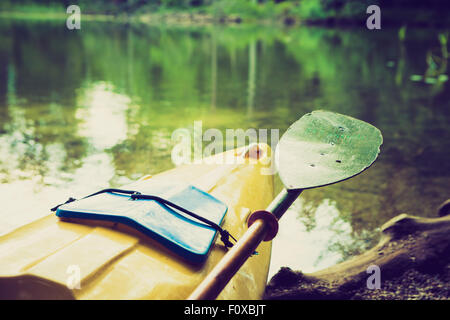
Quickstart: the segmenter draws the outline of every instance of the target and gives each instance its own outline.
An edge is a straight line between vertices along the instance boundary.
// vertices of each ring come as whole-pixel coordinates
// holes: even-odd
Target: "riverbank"
[[[383,281],[380,289],[371,289],[361,286],[360,290],[352,290],[337,293],[332,288],[332,286],[325,282],[312,282],[302,275],[293,271],[288,268],[281,269],[277,275],[277,279],[274,279],[269,290],[266,294],[265,299],[274,300],[325,300],[329,299],[350,300],[450,300],[450,294],[449,289],[450,281],[450,263],[442,271],[434,274],[422,272],[413,268],[406,271],[399,277]],[[276,285],[281,289],[280,281],[285,281],[288,279],[292,282],[293,278],[298,283],[295,290],[289,289],[275,290]]]
[[[402,214],[392,219],[382,226],[383,236],[378,245],[366,252],[349,260],[326,269],[309,274],[305,274],[300,271],[294,271],[289,268],[282,268],[271,280],[266,289],[265,299],[331,299],[364,300],[445,300],[450,299],[450,206],[448,201],[441,205],[439,212],[440,218],[422,218]]]
[[[339,10],[325,10],[318,4],[313,5],[311,1],[306,1],[304,6],[296,2],[283,2],[279,3],[269,2],[258,4],[250,2],[220,1],[216,4],[188,7],[171,7],[146,5],[141,7],[108,6],[80,5],[82,19],[88,21],[113,21],[129,23],[136,22],[151,24],[205,25],[218,24],[274,24],[290,26],[309,25],[314,25],[332,27],[365,27],[368,16],[365,5],[354,6],[345,6]],[[450,27],[450,15],[447,10],[438,10],[434,8],[422,9],[408,7],[406,8],[381,8],[381,27],[409,26],[428,27]],[[43,6],[38,4],[28,5],[0,5],[0,18],[36,20],[58,20],[67,18],[66,8],[60,5]]]

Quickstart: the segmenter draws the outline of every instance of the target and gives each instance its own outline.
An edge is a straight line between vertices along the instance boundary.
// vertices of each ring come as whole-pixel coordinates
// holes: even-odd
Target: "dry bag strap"
[[[145,200],[153,200],[167,207],[170,207],[177,210],[182,212],[198,220],[214,229],[220,233],[221,240],[228,249],[234,245],[230,240],[230,236],[236,243],[237,240],[226,230],[222,228],[216,223],[194,213],[172,202],[158,196],[141,194],[140,192],[131,190],[118,189],[112,188],[108,188],[94,193],[82,198],[83,199],[107,192],[114,193],[128,194],[133,201],[138,199]],[[56,211],[60,206],[78,200],[71,197],[64,203],[62,203],[52,208],[51,211]]]

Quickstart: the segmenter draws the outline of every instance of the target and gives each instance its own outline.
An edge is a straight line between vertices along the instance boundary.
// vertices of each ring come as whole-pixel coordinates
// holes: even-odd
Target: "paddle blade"
[[[360,173],[370,166],[378,156],[383,139],[380,131],[375,127],[363,121],[348,116],[326,111],[315,111],[305,115],[296,122],[285,132],[277,146],[277,167],[281,180],[287,189],[306,189],[328,185],[350,178]]]

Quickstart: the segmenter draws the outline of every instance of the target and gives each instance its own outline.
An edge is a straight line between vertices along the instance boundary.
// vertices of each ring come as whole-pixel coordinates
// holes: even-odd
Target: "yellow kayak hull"
[[[224,255],[226,250],[218,238],[214,244],[205,263],[199,266],[191,265],[153,240],[127,227],[113,223],[97,222],[82,223],[70,221],[62,221],[52,214],[0,236],[0,299],[185,299]],[[266,145],[259,145],[258,159],[244,155],[247,151],[243,148],[230,151],[222,155],[204,159],[202,163],[181,166],[154,176],[141,179],[137,184],[165,181],[178,181],[192,184],[227,204],[228,210],[222,227],[238,238],[247,230],[246,221],[251,212],[266,208],[273,197],[273,176],[267,173],[270,162],[270,148]],[[264,293],[270,262],[271,242],[264,242],[257,248],[258,254],[250,258],[221,293],[218,299],[260,299]],[[216,163],[225,158],[229,164]]]

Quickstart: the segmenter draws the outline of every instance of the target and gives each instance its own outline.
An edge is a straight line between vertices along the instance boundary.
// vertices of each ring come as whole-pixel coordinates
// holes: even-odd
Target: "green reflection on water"
[[[270,27],[229,27],[171,28],[86,22],[81,31],[68,31],[62,22],[26,24],[2,20],[0,28],[0,192],[7,195],[4,206],[15,214],[1,215],[1,233],[33,217],[48,213],[45,209],[71,195],[84,195],[108,185],[118,186],[147,174],[154,174],[173,167],[171,160],[171,133],[178,128],[192,128],[195,121],[203,121],[203,129],[218,128],[224,132],[228,128],[257,128],[280,129],[280,134],[294,121],[307,112],[320,108],[339,112],[365,120],[380,128],[384,136],[384,145],[379,159],[370,170],[350,180],[321,189],[305,191],[290,213],[298,224],[294,232],[282,225],[280,240],[275,241],[274,252],[289,242],[299,253],[297,268],[311,270],[344,259],[374,244],[377,238],[376,228],[393,216],[403,212],[433,217],[437,205],[448,197],[450,170],[449,152],[450,144],[450,92],[447,80],[447,44],[444,32],[430,29],[407,30],[406,35],[399,38],[397,30],[327,30],[315,28],[281,29]],[[323,242],[310,242],[309,252],[301,253],[307,235],[312,239],[320,234]],[[30,199],[26,208],[21,199]],[[277,191],[282,187],[277,179]],[[277,261],[288,262],[280,256]]]

